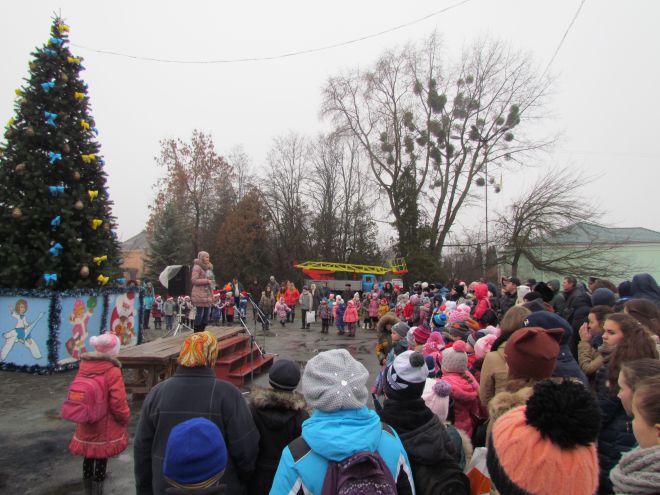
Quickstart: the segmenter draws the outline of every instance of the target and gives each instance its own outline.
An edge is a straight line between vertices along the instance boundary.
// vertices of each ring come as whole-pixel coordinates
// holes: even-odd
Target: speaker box
[[[168,287],[168,294],[176,298],[181,295],[185,296],[190,294],[191,289],[190,270],[189,266],[184,265],[174,277],[169,280]]]

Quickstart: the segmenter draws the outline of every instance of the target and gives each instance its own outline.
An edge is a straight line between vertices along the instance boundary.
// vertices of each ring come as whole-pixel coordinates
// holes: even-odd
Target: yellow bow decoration
[[[105,255],[98,257],[94,257],[93,260],[94,263],[100,266],[100,265],[103,261],[107,261],[107,255]]]
[[[69,63],[80,64],[81,60],[80,58],[76,57],[67,57],[67,62]]]
[[[63,23],[58,23],[58,25],[57,26],[59,31],[64,32],[68,32],[70,28],[69,27],[69,26]]]
[[[102,274],[97,277],[97,281],[102,285],[106,285],[109,280],[109,277],[105,276],[103,276]]]
[[[81,120],[80,125],[81,123],[81,127],[85,130],[89,130],[90,128],[90,124],[84,120]]]
[[[8,127],[12,126],[15,122],[14,118],[13,117],[9,119],[7,123],[7,127]]]
[[[96,190],[88,190],[88,194],[90,198],[90,200],[92,200],[98,197],[98,191]]]
[[[95,156],[95,154],[84,154],[81,156],[84,163],[90,163],[94,160]]]
[[[99,219],[93,219],[92,222],[92,228],[95,230],[103,224],[103,220]]]
[[[15,92],[16,96],[21,96],[22,94],[22,90],[20,88],[16,88],[18,89],[15,89]]]
[[[85,96],[86,95],[82,92],[75,92],[74,95],[75,99],[79,100],[83,100]]]

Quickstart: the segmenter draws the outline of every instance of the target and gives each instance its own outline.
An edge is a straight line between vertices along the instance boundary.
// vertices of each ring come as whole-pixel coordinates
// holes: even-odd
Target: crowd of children
[[[166,493],[188,493],[203,488],[205,493],[295,494],[348,493],[432,493],[569,494],[653,494],[660,485],[660,289],[650,275],[639,275],[613,291],[604,280],[584,288],[565,278],[564,310],[555,312],[556,293],[535,282],[515,304],[507,306],[516,280],[506,279],[501,295],[488,284],[476,283],[447,291],[418,283],[410,293],[351,295],[321,297],[317,307],[324,334],[333,321],[339,334],[355,336],[359,322],[374,329],[376,359],[383,368],[371,379],[374,410],[367,408],[369,373],[343,348],[319,353],[308,361],[302,376],[302,395],[295,392],[301,377],[299,364],[280,358],[270,370],[270,389],[253,388],[246,411],[239,392],[216,383],[212,368],[217,357],[217,344],[207,331],[189,336],[182,348],[176,375],[147,396],[135,440],[137,493],[153,493],[144,487],[169,486]],[[105,377],[106,416],[92,424],[79,424],[69,449],[82,457],[86,493],[101,493],[107,458],[126,448],[127,405],[115,359],[119,346],[111,334],[91,339],[96,352],[84,354],[76,384],[100,374]],[[186,391],[203,382],[208,389],[227,388],[221,395],[211,393],[211,405],[200,395],[198,412]],[[155,421],[166,403],[181,419],[154,432],[147,423]],[[283,325],[293,310],[282,295],[271,309]],[[240,427],[228,428],[225,423],[240,409]],[[167,299],[160,316],[173,315]],[[587,306],[576,305],[574,289]],[[368,472],[360,469],[362,459],[372,466]],[[231,464],[236,455],[245,459],[239,464]],[[185,298],[177,304],[185,314]]]

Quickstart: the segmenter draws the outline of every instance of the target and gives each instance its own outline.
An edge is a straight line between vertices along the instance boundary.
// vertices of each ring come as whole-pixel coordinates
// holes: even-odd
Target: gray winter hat
[[[335,349],[319,353],[309,360],[305,367],[302,379],[302,391],[308,405],[313,409],[329,412],[340,410],[361,408],[367,404],[368,391],[366,386],[369,376],[367,369],[352,357],[346,349]]]
[[[410,328],[406,323],[401,321],[401,322],[396,323],[392,328],[392,330],[398,334],[402,338],[406,338],[408,332]]]

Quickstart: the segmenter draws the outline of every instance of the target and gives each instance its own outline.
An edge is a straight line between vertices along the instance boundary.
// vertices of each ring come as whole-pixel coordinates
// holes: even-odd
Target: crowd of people
[[[660,289],[651,275],[641,273],[618,285],[593,277],[584,286],[571,276],[546,282],[504,277],[500,287],[488,282],[456,283],[447,288],[420,282],[404,293],[401,287],[376,287],[369,293],[332,294],[323,287],[306,288],[293,299],[294,286],[278,287],[272,310],[284,325],[299,306],[302,325],[306,332],[309,310],[321,319],[324,334],[332,321],[340,334],[354,335],[358,327],[373,328],[374,357],[381,367],[375,377],[344,348],[318,353],[304,365],[280,357],[269,371],[269,388],[254,387],[246,400],[235,386],[216,378],[213,369],[218,352],[216,337],[204,330],[190,335],[183,344],[174,376],[153,388],[144,401],[134,443],[135,477],[138,494],[182,493],[317,494],[325,493],[522,494],[658,494],[660,483]],[[84,458],[83,474],[89,494],[102,485],[107,459],[127,447],[127,404],[114,359],[119,346],[106,334],[91,343],[97,352],[84,354],[79,375],[108,374],[108,417],[92,425],[80,424],[69,449]]]

